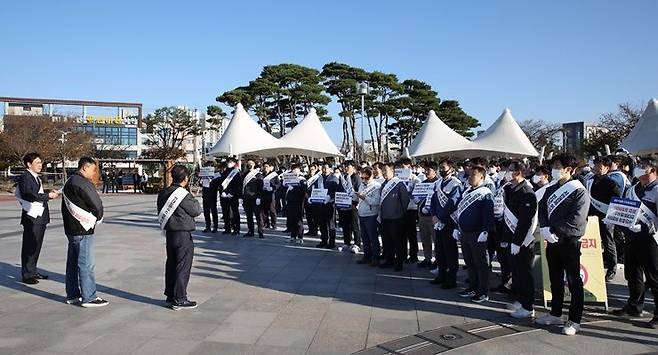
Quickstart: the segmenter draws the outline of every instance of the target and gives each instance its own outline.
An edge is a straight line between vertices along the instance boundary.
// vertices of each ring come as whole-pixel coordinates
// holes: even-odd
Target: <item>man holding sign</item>
[[[189,181],[189,172],[184,165],[176,165],[171,169],[172,185],[162,190],[158,196],[157,202],[158,218],[161,229],[165,231],[167,255],[165,277],[165,289],[166,301],[175,310],[196,308],[196,302],[187,299],[187,290],[194,253],[194,247],[191,232],[195,230],[195,222],[194,218],[202,214],[202,209],[199,203],[185,188]]]
[[[96,295],[94,252],[95,236],[94,237],[95,227],[103,218],[103,205],[96,189],[92,182],[97,174],[97,165],[95,160],[89,157],[82,157],[78,163],[78,172],[72,175],[66,182],[62,190],[63,199],[61,209],[64,228],[68,241],[68,247],[66,269],[66,291],[68,304],[80,304],[85,308],[106,306],[110,303]]]
[[[334,207],[333,205],[335,194],[338,189],[339,181],[333,173],[333,170],[329,163],[325,161],[321,165],[321,174],[315,179],[309,179],[309,185],[311,192],[308,202],[314,205],[313,211],[315,211],[321,235],[321,242],[315,247],[320,248],[334,249],[335,245],[336,230],[334,216]]]
[[[623,317],[624,315],[638,317],[642,315],[646,289],[651,289],[654,302],[654,316],[647,324],[648,328],[658,329],[658,182],[658,161],[654,158],[642,158],[634,171],[634,176],[640,181],[627,190],[625,197],[631,200],[640,202],[637,224],[628,228],[625,234],[626,238],[625,259],[625,277],[628,283],[629,293],[629,298],[625,307],[612,313]]]
[[[418,206],[418,214],[420,235],[423,248],[424,260],[417,265],[422,268],[428,268],[432,266],[433,248],[433,243],[435,243],[435,231],[431,208],[431,200],[434,193],[438,177],[436,173],[437,168],[435,162],[428,162],[426,166],[425,175],[426,179],[422,183],[416,184],[412,194],[415,202]]]

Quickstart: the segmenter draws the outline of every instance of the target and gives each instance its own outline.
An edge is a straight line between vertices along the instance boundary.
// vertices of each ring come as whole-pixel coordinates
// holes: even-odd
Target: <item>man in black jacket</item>
[[[161,228],[166,231],[166,248],[167,254],[165,276],[165,288],[166,302],[171,305],[173,310],[196,308],[197,303],[187,298],[187,290],[193,258],[194,248],[191,232],[195,230],[195,223],[194,218],[202,214],[202,209],[199,203],[190,193],[185,190],[189,180],[189,171],[182,165],[176,165],[171,169],[172,185],[164,189],[158,194],[157,207]]]
[[[57,197],[59,193],[55,192],[45,193],[39,175],[42,169],[42,162],[38,153],[28,153],[23,158],[23,162],[26,170],[21,176],[16,189],[16,195],[22,207],[21,221],[24,231],[23,231],[21,255],[21,270],[23,282],[27,284],[37,284],[39,279],[47,279],[48,275],[40,274],[37,270],[37,264],[47,224],[50,222],[48,201]]]
[[[97,163],[91,157],[82,157],[78,163],[78,172],[69,178],[62,189],[62,195],[63,199],[61,209],[65,232],[68,239],[68,247],[66,271],[66,282],[67,304],[74,304],[80,303],[83,308],[107,306],[109,302],[96,295],[94,251],[95,237],[94,238],[95,226],[103,219],[103,205],[96,189],[92,182],[97,173]]]
[[[243,206],[246,216],[248,231],[243,237],[254,237],[254,215],[255,215],[258,233],[259,238],[263,238],[263,225],[260,211],[262,200],[261,198],[263,193],[263,177],[253,160],[249,159],[246,163],[247,170],[242,178],[243,182],[242,188]]]
[[[261,219],[263,222],[265,228],[270,228],[276,230],[277,214],[275,203],[275,191],[280,187],[280,180],[277,173],[274,169],[274,162],[265,162],[263,165],[264,172],[263,173],[263,192],[261,198]]]
[[[564,281],[565,273],[571,295],[571,303],[569,309],[569,317],[562,330],[563,334],[574,335],[579,331],[583,311],[584,295],[583,284],[580,274],[580,238],[585,234],[587,223],[587,215],[590,203],[590,199],[585,187],[573,174],[578,166],[578,161],[574,156],[567,154],[562,154],[553,158],[552,167],[552,179],[554,183],[548,186],[542,198],[538,203],[538,217],[540,228],[540,233],[547,242],[546,252],[552,296],[550,314],[540,318],[536,322],[543,325],[555,325],[565,323],[561,319],[564,295]]]
[[[211,220],[213,225],[212,233],[218,233],[218,222],[217,199],[220,178],[216,176],[211,177],[202,177],[201,180],[202,188],[203,210],[205,225],[204,233],[211,232]],[[213,163],[209,163],[205,167],[212,167]]]
[[[603,246],[603,264],[607,271],[605,277],[608,282],[612,281],[616,275],[617,263],[617,251],[614,236],[614,225],[604,223],[603,221],[607,213],[608,207],[612,198],[621,196],[622,194],[614,180],[607,176],[612,164],[611,159],[605,155],[594,159],[594,174],[590,179],[586,180],[585,185],[590,195],[591,204],[589,210],[589,215],[597,216],[599,220],[599,228],[602,246]]]
[[[335,193],[338,189],[338,180],[333,173],[333,170],[329,163],[325,161],[321,165],[321,175],[316,179],[314,183],[309,185],[309,190],[325,190],[324,200],[320,201],[308,201],[313,204],[313,210],[316,216],[321,235],[321,242],[315,247],[320,248],[333,249],[335,245],[336,230],[335,225],[335,212],[333,203],[335,197]]]
[[[504,199],[503,222],[501,228],[501,241],[509,244],[512,284],[512,293],[516,300],[509,308],[514,311],[511,317],[518,318],[530,318],[534,317],[533,303],[534,299],[534,281],[532,271],[532,262],[534,258],[534,233],[537,223],[537,200],[531,183],[524,178],[527,168],[525,164],[517,160],[513,160],[508,164],[507,174],[511,173],[511,180],[504,188]]]
[[[240,230],[239,200],[242,190],[242,181],[236,159],[232,157],[227,159],[227,168],[222,174],[220,178],[220,202],[222,210],[224,225],[224,230],[223,234],[229,234],[238,235]]]

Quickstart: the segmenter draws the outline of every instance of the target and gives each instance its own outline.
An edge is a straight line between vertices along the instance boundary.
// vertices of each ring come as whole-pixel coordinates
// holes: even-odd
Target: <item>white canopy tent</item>
[[[484,155],[502,155],[522,157],[534,156],[538,156],[539,154],[526,135],[513,117],[509,108],[505,108],[503,112],[500,116],[485,132],[481,134],[473,141]]]
[[[277,155],[300,155],[309,156],[313,158],[331,156],[336,156],[341,157],[343,156],[326,132],[317,114],[315,108],[311,108],[310,112],[289,132],[279,139],[281,147],[276,149]]]
[[[236,107],[232,118],[224,133],[208,154],[212,156],[253,154],[267,156],[275,156],[276,150],[281,148],[281,142],[262,128],[251,118],[242,105],[239,102]]]
[[[621,144],[621,147],[627,150],[632,154],[641,155],[645,154],[658,153],[658,99],[652,99],[649,102],[644,112],[635,126]]]
[[[435,112],[431,110],[428,115],[427,119],[419,131],[417,135],[408,147],[409,155],[414,158],[423,157],[436,157],[444,155],[457,156],[468,156],[480,150],[476,145],[456,132],[439,119]]]

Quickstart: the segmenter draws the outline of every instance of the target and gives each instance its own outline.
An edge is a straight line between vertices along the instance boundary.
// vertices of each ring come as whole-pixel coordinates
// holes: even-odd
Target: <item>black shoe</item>
[[[607,273],[606,271],[605,280],[606,282],[610,282],[613,281],[616,275],[616,270],[613,268],[609,269],[608,269]]]
[[[304,236],[317,236],[317,232],[313,233],[309,231],[309,232],[304,233]]]
[[[222,232],[223,235],[227,235],[231,234],[231,231],[228,231],[226,230]]]
[[[363,265],[364,264],[370,264],[371,262],[371,260],[364,259],[360,259],[355,263]]]
[[[329,244],[324,248],[329,249],[335,249],[335,244]]]
[[[324,248],[328,245],[326,243],[322,242],[318,244],[317,243],[316,248]]]
[[[370,262],[370,266],[373,267],[379,266],[379,261],[380,260],[374,259]]]
[[[654,316],[647,324],[647,327],[651,329],[658,329],[658,316]]]
[[[282,232],[287,233],[289,233],[291,231],[287,228]]]
[[[499,285],[499,286],[490,289],[490,291],[503,294],[510,294],[511,292],[512,291],[503,285]]]
[[[443,284],[445,281],[445,279],[441,277],[437,277],[430,281],[430,284],[436,285]]]
[[[37,279],[46,280],[48,279],[48,275],[44,274],[37,273],[35,277]]]
[[[432,262],[428,259],[425,259],[417,265],[420,268],[427,268],[431,266],[432,266]]]
[[[39,282],[36,277],[31,278],[24,279],[21,281],[25,284],[32,285],[38,284]]]
[[[401,265],[397,265],[394,267],[394,271],[399,272],[403,271],[403,266]]]
[[[447,290],[448,289],[452,289],[456,287],[457,286],[456,282],[452,281],[446,281],[441,285],[441,289]]]
[[[249,232],[245,234],[244,233],[243,237],[253,237],[255,236],[253,232]]]
[[[173,302],[173,298],[167,297],[165,301],[165,303],[169,306],[173,305],[174,301]]]
[[[403,262],[406,264],[413,264],[418,262],[419,261],[417,257],[411,257],[407,259]]]
[[[203,233],[209,233],[211,230],[209,228],[205,228],[202,232]]]
[[[643,313],[638,313],[630,310],[628,307],[623,307],[623,308],[615,310],[614,309],[611,313],[616,316],[621,317],[641,317]]]
[[[393,267],[393,263],[389,262],[385,262],[381,264],[378,266],[381,268],[391,268]]]
[[[109,305],[109,302],[99,297],[97,297],[97,298],[91,301],[87,302],[81,304],[82,307],[87,308],[92,308],[103,307]]]
[[[197,308],[197,302],[193,301],[186,300],[183,302],[174,302],[171,307],[173,310],[177,310],[192,309]]]
[[[239,231],[234,231],[230,234],[233,235],[239,235]]]
[[[263,239],[264,237],[263,233],[259,233],[258,236],[259,239]]]
[[[212,231],[213,235],[214,234],[218,233],[218,228],[214,228]]]
[[[458,294],[460,297],[469,298],[476,296],[476,292],[472,289],[468,288],[464,290],[458,293]]]

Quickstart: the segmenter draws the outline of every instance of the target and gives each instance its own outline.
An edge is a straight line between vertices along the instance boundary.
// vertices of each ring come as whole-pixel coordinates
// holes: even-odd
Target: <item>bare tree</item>
[[[519,123],[519,125],[530,141],[537,149],[546,145],[546,151],[555,151],[557,147],[557,144],[561,130],[561,123],[548,122],[541,120],[529,119],[531,120],[525,120]]]

